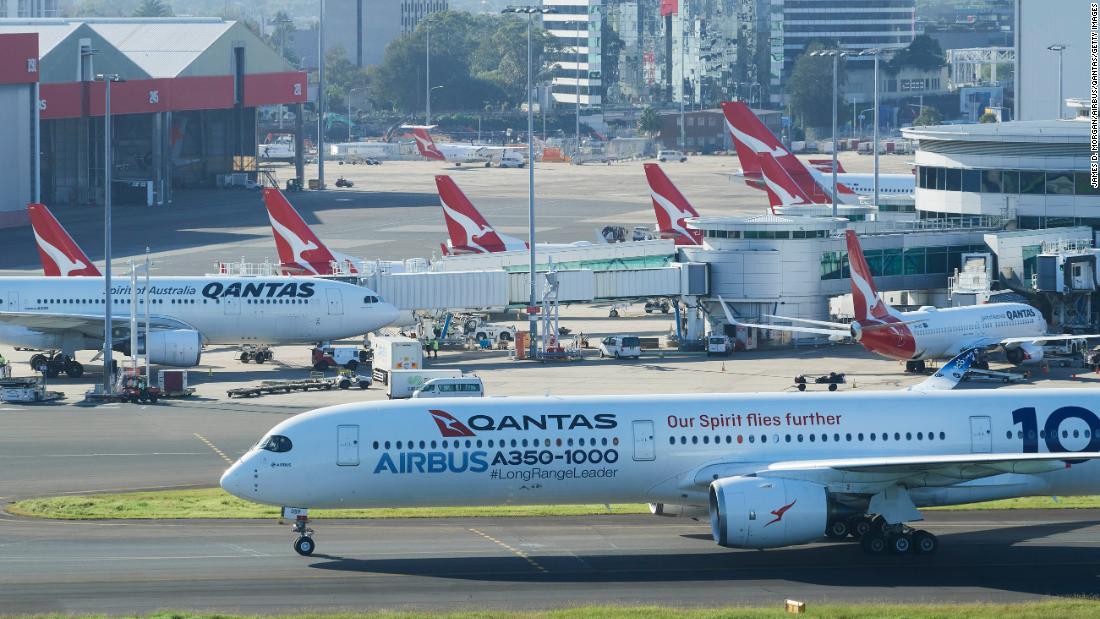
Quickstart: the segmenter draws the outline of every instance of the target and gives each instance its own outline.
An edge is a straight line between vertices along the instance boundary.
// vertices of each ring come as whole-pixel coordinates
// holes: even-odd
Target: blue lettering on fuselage
[[[389,452],[383,452],[374,470],[374,474],[385,472],[396,474],[426,473],[430,474],[451,472],[456,473],[470,472],[477,473],[485,472],[489,466],[487,453],[483,451],[465,452],[453,452],[427,451],[398,452],[396,460]]]

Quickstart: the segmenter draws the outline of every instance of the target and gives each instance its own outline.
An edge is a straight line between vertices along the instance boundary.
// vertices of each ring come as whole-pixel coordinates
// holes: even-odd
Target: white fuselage
[[[1093,450],[1100,441],[1097,398],[1091,389],[917,393],[903,392],[743,394],[465,399],[348,404],[304,413],[278,424],[266,435],[287,437],[290,448],[280,453],[254,447],[223,475],[221,485],[236,496],[263,503],[300,507],[380,507],[521,504],[651,502],[704,505],[711,480],[766,470],[770,463],[837,458]],[[1093,494],[1100,492],[1100,464],[1092,461],[1040,474],[1000,474],[964,483],[956,479],[923,477],[909,489],[917,505],[940,505],[1015,496]],[[825,485],[844,484],[843,473],[826,469],[820,474]],[[1036,427],[1044,431],[1044,439],[1027,432]],[[1047,421],[1056,410],[1063,419]]]
[[[915,192],[915,176],[911,174],[879,174],[879,196],[912,196]],[[837,182],[851,190],[857,196],[874,197],[874,175],[858,173],[837,173]],[[832,174],[808,167],[822,186],[831,192],[832,186]],[[852,197],[851,194],[840,194],[839,198]]]
[[[206,344],[267,344],[308,343],[361,335],[387,325],[397,317],[397,310],[367,288],[337,281],[296,277],[157,277],[151,278],[149,312],[152,323],[172,322],[199,332]],[[101,319],[104,315],[104,282],[102,277],[59,278],[55,277],[0,277],[0,315],[14,313],[41,315],[52,328],[41,331],[0,321],[0,343],[33,348],[75,350],[100,348],[103,339],[79,335],[74,325],[84,319]],[[131,314],[131,291],[128,279],[116,278],[113,282],[112,314],[115,321],[124,320]],[[145,316],[144,283],[139,280],[137,291],[139,321]],[[74,321],[73,333],[58,333],[57,326],[70,319]]]
[[[1046,334],[1047,324],[1041,313],[1029,305],[1018,303],[999,303],[994,304],[947,308],[924,309],[900,313],[904,322],[921,321],[908,325],[916,344],[914,359],[949,359],[970,348],[991,346],[1005,339],[1027,337],[1040,338]]]

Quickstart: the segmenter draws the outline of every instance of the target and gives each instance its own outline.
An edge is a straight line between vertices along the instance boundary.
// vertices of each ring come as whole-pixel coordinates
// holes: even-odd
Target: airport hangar
[[[257,107],[281,104],[296,106],[298,119],[307,95],[306,73],[296,70],[242,23],[214,18],[93,18],[85,19],[0,19],[0,107],[8,112],[0,119],[0,142],[6,145],[0,170],[0,227],[26,224],[26,204],[39,195],[47,205],[103,205],[103,148],[105,87],[95,76],[117,74],[122,80],[111,85],[113,196],[115,203],[170,204],[173,187],[212,186],[219,175],[255,170]],[[35,167],[40,162],[40,193]],[[38,141],[40,158],[34,156]]]

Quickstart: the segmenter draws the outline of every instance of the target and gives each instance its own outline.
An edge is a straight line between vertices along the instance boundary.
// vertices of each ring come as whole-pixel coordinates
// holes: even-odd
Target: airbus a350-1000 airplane
[[[709,517],[715,542],[733,548],[769,548],[809,543],[823,537],[857,536],[867,553],[933,553],[939,544],[936,536],[905,524],[923,519],[917,508],[1032,495],[1100,494],[1100,427],[1095,389],[1057,390],[939,391],[511,398],[360,403],[313,410],[281,422],[225,472],[220,481],[225,490],[247,500],[286,507],[284,514],[302,513],[305,508],[348,508],[583,503],[651,503],[657,513]],[[297,519],[295,550],[307,556],[316,549],[306,514]]]
[[[152,364],[187,367],[198,365],[203,344],[266,345],[319,342],[361,335],[391,323],[399,316],[396,309],[367,288],[337,281],[296,277],[242,278],[216,277],[155,277],[150,279],[149,296],[150,333],[147,350]],[[102,348],[105,314],[103,277],[0,277],[0,343],[51,352],[31,358],[34,368],[47,363],[47,373],[55,376],[62,371],[75,378],[83,374],[83,367],[75,358],[76,351]],[[115,347],[122,352],[129,351],[129,320],[132,292],[128,281],[119,280],[113,285],[112,320],[116,327]],[[137,288],[138,316],[145,315],[145,285]]]

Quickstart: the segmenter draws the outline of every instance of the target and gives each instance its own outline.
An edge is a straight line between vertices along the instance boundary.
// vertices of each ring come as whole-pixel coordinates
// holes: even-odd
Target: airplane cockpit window
[[[375,296],[365,296],[363,302],[364,300],[364,304],[374,304],[379,302],[379,298]]]
[[[273,435],[260,442],[259,447],[261,449],[277,453],[282,453],[290,451],[292,448],[292,443],[290,439],[284,436],[277,435]]]

